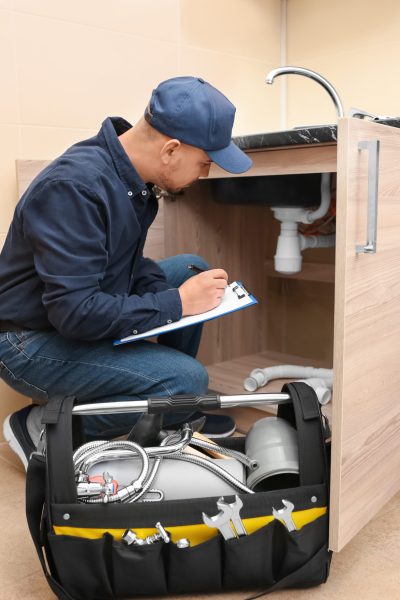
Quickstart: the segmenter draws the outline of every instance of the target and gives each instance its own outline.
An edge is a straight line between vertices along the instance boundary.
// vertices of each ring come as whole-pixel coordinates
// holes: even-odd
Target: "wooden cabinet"
[[[304,251],[304,269],[297,276],[283,277],[273,271],[272,264],[279,227],[268,207],[251,205],[251,199],[244,197],[241,205],[218,204],[208,180],[200,181],[182,195],[164,201],[165,242],[167,255],[185,252],[201,254],[213,266],[226,267],[231,279],[242,279],[260,303],[255,307],[206,324],[199,358],[210,367],[210,387],[226,393],[243,392],[242,381],[252,368],[285,363],[307,364],[334,368],[334,389],[332,405],[332,454],[330,547],[337,552],[369,521],[400,488],[400,279],[400,130],[375,123],[346,118],[339,120],[337,144],[299,146],[250,152],[256,166],[244,176],[331,172],[337,179],[337,233],[336,248]],[[368,150],[359,147],[359,142],[379,139],[380,149],[377,232],[377,252],[372,254],[357,254],[355,246],[365,244],[367,225],[368,173]],[[209,178],[226,177],[226,173],[214,166]],[[259,391],[279,389],[281,381]]]

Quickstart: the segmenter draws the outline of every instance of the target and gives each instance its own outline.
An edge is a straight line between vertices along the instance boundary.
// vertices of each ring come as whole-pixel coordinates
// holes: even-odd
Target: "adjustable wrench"
[[[208,527],[213,528],[218,528],[225,540],[236,538],[236,536],[230,524],[231,518],[231,511],[220,511],[217,515],[210,517],[203,512],[202,515],[203,521]]]
[[[283,521],[288,531],[291,532],[298,529],[297,528],[292,518],[292,513],[294,508],[294,504],[284,499],[282,501],[284,508],[277,510],[273,507],[272,509],[272,513],[275,519],[278,519]]]
[[[219,498],[217,502],[217,507],[225,513],[230,515],[230,519],[237,533],[238,537],[248,534],[240,517],[240,511],[243,506],[243,503],[240,498],[236,494],[234,503],[227,503],[223,498]]]

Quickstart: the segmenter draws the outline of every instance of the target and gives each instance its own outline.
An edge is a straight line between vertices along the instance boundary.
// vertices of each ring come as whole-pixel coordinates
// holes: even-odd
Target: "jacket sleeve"
[[[163,270],[158,266],[156,262],[149,258],[145,258],[141,255],[135,275],[134,288],[134,292],[140,295],[149,292],[157,292],[164,291],[170,288],[170,287],[166,280]]]
[[[112,294],[103,292],[101,286],[106,270],[108,259],[106,243],[106,210],[102,201],[91,193],[86,187],[67,180],[48,181],[35,196],[30,198],[25,207],[23,225],[25,236],[32,249],[35,269],[44,286],[42,301],[50,321],[59,333],[68,338],[86,340],[97,340],[105,338],[122,338],[134,332],[140,333],[181,318],[182,309],[179,291],[165,286],[161,290],[147,291],[143,295],[133,294]]]

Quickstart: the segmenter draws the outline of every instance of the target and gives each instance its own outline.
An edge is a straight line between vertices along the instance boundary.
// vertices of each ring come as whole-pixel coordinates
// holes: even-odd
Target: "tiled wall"
[[[318,72],[329,80],[337,90],[347,112],[350,107],[356,107],[379,115],[398,115],[400,111],[400,86],[398,72],[400,56],[400,2],[394,0],[342,0],[288,0],[287,18],[287,63],[309,68]],[[289,126],[318,123],[334,123],[337,117],[333,103],[326,92],[316,83],[303,77],[293,75],[287,77],[288,93],[288,107],[287,122]]]
[[[234,133],[238,134],[278,128],[279,120],[279,87],[270,90],[264,83],[265,72],[279,63],[280,15],[280,0],[0,0],[0,68],[2,88],[0,101],[0,249],[3,244],[17,198],[15,159],[50,159],[58,155],[68,146],[95,133],[105,116],[118,114],[133,122],[142,114],[152,90],[162,80],[172,76],[192,74],[202,76],[224,92],[238,108]],[[15,403],[15,395],[0,382],[0,419]]]

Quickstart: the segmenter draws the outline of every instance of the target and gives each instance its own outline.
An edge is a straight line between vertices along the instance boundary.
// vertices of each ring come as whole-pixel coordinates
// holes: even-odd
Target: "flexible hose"
[[[218,465],[214,464],[212,460],[204,459],[200,457],[186,454],[176,454],[176,455],[167,456],[166,460],[179,460],[188,462],[205,468],[212,472],[217,476],[221,478],[231,485],[246,493],[255,493],[250,488],[237,479],[224,469]]]
[[[333,370],[331,369],[315,368],[310,366],[288,365],[278,365],[270,367],[254,369],[249,376],[244,382],[244,387],[247,391],[254,392],[260,387],[265,386],[271,379],[283,379],[287,378],[294,379],[304,379],[313,377],[317,378],[321,378],[327,381],[328,386],[332,388]]]
[[[141,491],[133,498],[127,498],[122,502],[135,502],[139,500],[142,496],[146,494],[154,480],[156,476],[162,460],[165,456],[161,455],[157,455],[155,459],[154,465],[150,472],[148,479],[145,482]],[[165,446],[175,438],[177,434],[173,433],[165,438],[161,443],[160,446]]]
[[[89,498],[85,497],[79,498],[83,503],[94,504],[109,502],[136,502],[149,492],[159,493],[161,499],[162,491],[149,489],[156,476],[162,460],[165,459],[182,460],[205,468],[234,487],[245,493],[254,493],[251,489],[214,462],[205,458],[183,454],[181,449],[177,452],[173,445],[173,453],[166,455],[158,453],[155,457],[154,463],[149,473],[149,457],[146,450],[133,442],[125,441],[116,441],[106,442],[91,442],[80,448],[74,453],[75,468],[81,473],[87,474],[89,468],[98,462],[114,458],[123,459],[131,457],[132,453],[141,457],[143,462],[142,471],[138,479],[116,493],[103,497]],[[212,450],[216,450],[228,456],[236,458],[250,468],[255,468],[253,462],[247,456],[237,451],[229,449],[207,442],[196,440],[195,445]],[[160,445],[165,448],[180,434],[174,433],[163,440]],[[142,498],[146,503],[156,500]]]
[[[111,441],[107,443],[92,449],[89,456],[85,455],[86,457],[84,462],[80,464],[80,473],[86,474],[90,467],[97,463],[107,459],[111,451],[119,449],[121,451],[128,450],[139,456],[142,460],[142,470],[138,478],[126,487],[119,490],[114,494],[110,494],[94,498],[81,497],[82,501],[89,504],[104,503],[111,503],[119,501],[124,501],[126,498],[138,495],[140,498],[149,470],[149,459],[147,454],[143,448],[134,442],[126,441]]]
[[[148,492],[154,491],[149,489],[155,478],[159,469],[163,457],[158,457],[154,460],[154,464],[150,472],[148,479],[144,484],[143,488],[139,494],[134,497],[128,497],[121,502],[127,502],[131,503],[137,501]],[[147,502],[153,500],[145,499],[141,500]]]
[[[252,470],[258,467],[258,462],[250,458],[245,454],[238,451],[221,446],[214,443],[203,440],[193,437],[190,445],[214,451],[229,457],[234,458],[243,464],[248,468]]]
[[[158,452],[153,466],[149,475],[149,457],[146,449],[132,441],[106,441],[90,442],[81,447],[74,453],[76,473],[86,475],[89,469],[96,463],[115,458],[122,459],[131,458],[133,452],[142,459],[142,469],[140,477],[114,494],[94,498],[82,497],[78,500],[90,504],[121,502],[136,502],[148,492],[158,493],[160,501],[164,496],[162,491],[150,489],[151,484],[155,478],[165,451],[173,453],[181,451],[190,441],[192,433],[191,427],[185,425],[182,434],[175,433],[165,438],[160,445],[163,449],[162,453]],[[180,437],[181,444],[177,446],[167,447],[175,437]],[[151,499],[142,499],[146,502],[158,501]],[[151,452],[158,448],[150,448]]]
[[[88,457],[94,449],[98,449],[102,446],[108,443],[108,440],[97,441],[89,442],[81,446],[74,452],[73,457],[73,461],[75,468],[78,461],[83,460],[87,453]]]

